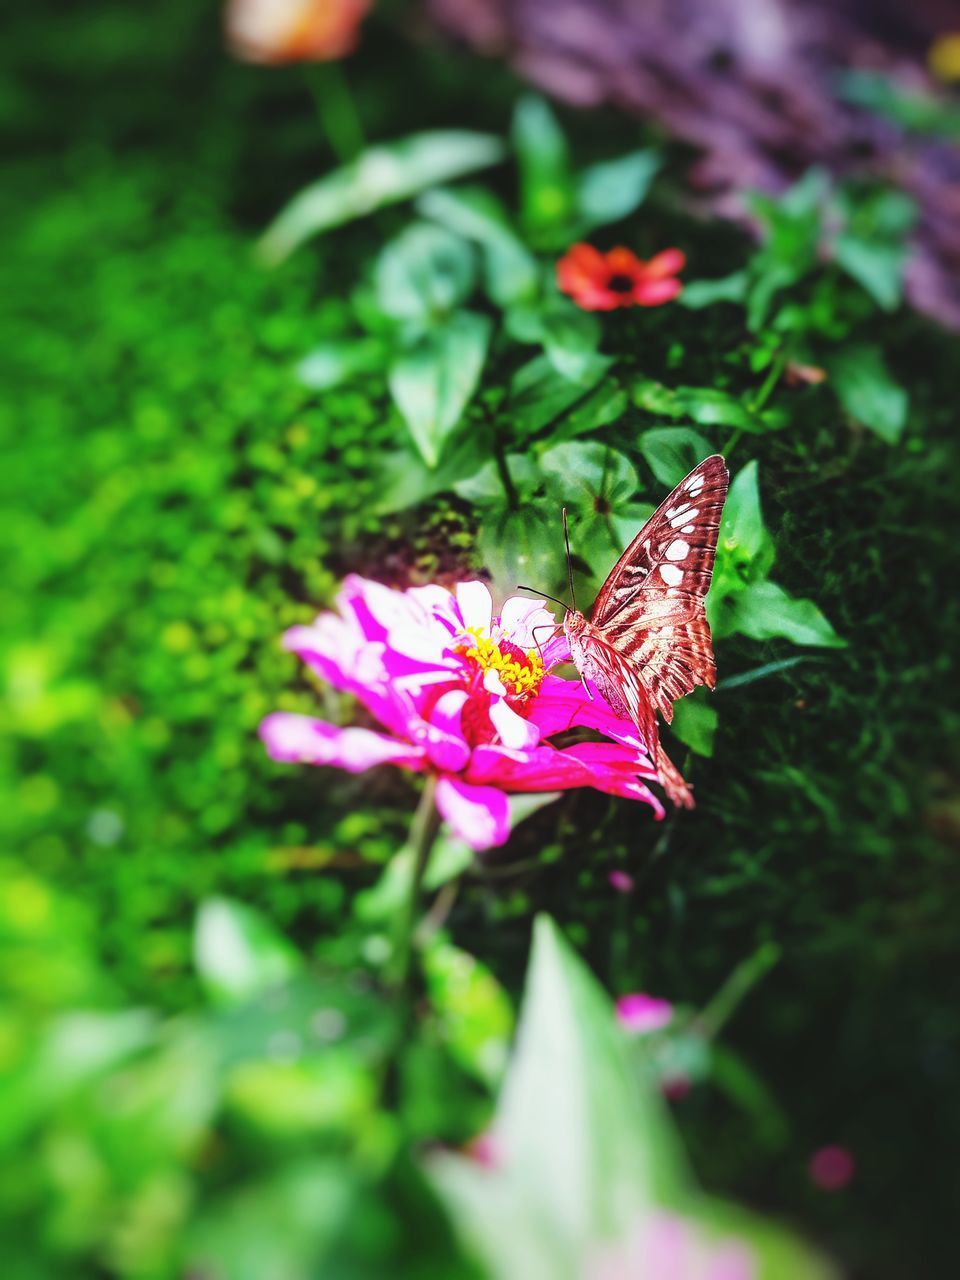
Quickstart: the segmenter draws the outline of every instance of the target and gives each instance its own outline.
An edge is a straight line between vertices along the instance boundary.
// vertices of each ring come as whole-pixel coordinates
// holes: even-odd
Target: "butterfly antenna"
[[[576,601],[572,565],[566,507],[562,508],[562,518],[566,555],[569,588],[573,605],[573,611],[576,612]]]
[[[551,600],[559,605],[569,612],[570,607],[567,603],[557,598],[542,592],[534,588],[520,584],[515,589],[528,591],[545,599]]]

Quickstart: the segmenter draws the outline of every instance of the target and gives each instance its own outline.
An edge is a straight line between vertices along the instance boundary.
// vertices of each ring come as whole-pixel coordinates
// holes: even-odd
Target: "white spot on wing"
[[[682,580],[683,576],[683,572],[676,564],[662,564],[659,571],[664,582],[669,586],[677,586]]]
[[[691,524],[683,526],[679,531],[684,534],[691,534],[695,532],[695,525]]]
[[[668,560],[677,561],[684,559],[688,554],[690,550],[690,544],[682,539],[676,539],[666,549],[665,555]]]
[[[687,492],[693,497],[696,497],[704,487],[704,479],[702,475],[695,475],[688,483],[686,487]]]

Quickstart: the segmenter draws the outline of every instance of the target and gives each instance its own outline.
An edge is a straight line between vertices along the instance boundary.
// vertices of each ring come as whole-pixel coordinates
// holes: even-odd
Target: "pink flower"
[[[398,591],[353,575],[345,581],[338,600],[338,613],[322,613],[311,626],[296,626],[286,633],[283,643],[328,684],[352,694],[388,732],[342,727],[304,715],[279,712],[266,716],[259,729],[268,752],[277,761],[334,766],[358,773],[384,762],[437,776],[436,805],[455,833],[479,851],[504,843],[510,832],[510,814],[506,793],[562,790],[584,786],[649,804],[659,819],[664,810],[642,780],[657,778],[633,723],[618,718],[600,697],[589,698],[581,683],[551,675],[551,667],[570,660],[566,639],[555,631],[555,618],[540,602],[515,596],[506,602],[499,617],[493,617],[490,593],[482,582],[459,583],[454,593],[437,585]],[[575,726],[596,731],[610,741],[586,741],[559,747],[546,740]]]
[[[618,1021],[629,1032],[636,1034],[646,1034],[663,1028],[672,1020],[674,1011],[672,1005],[669,1001],[642,993],[632,993],[617,999],[616,1010]]]
[[[685,266],[685,255],[677,248],[663,250],[648,261],[640,260],[629,248],[618,246],[604,253],[588,243],[576,243],[556,264],[556,277],[560,290],[570,296],[583,310],[608,311],[631,306],[659,306],[677,297],[683,290],[677,275]]]
[[[608,882],[617,892],[625,894],[632,892],[635,886],[633,878],[627,873],[619,869],[615,869],[610,872],[608,876]]]
[[[586,1271],[589,1280],[740,1280],[755,1280],[757,1269],[753,1253],[745,1243],[736,1238],[710,1239],[694,1223],[667,1212],[657,1211],[643,1221],[625,1244],[607,1246],[589,1261]]]
[[[841,1190],[849,1184],[855,1174],[855,1162],[849,1150],[841,1145],[827,1145],[814,1152],[808,1163],[808,1171],[811,1179],[821,1190],[832,1191]]]

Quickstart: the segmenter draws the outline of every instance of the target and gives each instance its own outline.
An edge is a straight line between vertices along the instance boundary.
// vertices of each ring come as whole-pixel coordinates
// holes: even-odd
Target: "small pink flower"
[[[642,993],[631,993],[618,999],[616,1003],[616,1011],[619,1022],[626,1030],[634,1034],[646,1034],[663,1028],[672,1020],[674,1011],[673,1006],[669,1001]]]
[[[608,882],[617,892],[625,894],[632,892],[635,886],[633,878],[628,874],[621,870],[612,870],[608,876]]]
[[[504,843],[510,832],[508,793],[561,790],[584,786],[649,804],[659,819],[664,810],[643,781],[657,778],[634,724],[617,717],[600,696],[589,697],[580,683],[551,675],[552,666],[569,660],[567,640],[556,632],[555,616],[538,601],[513,596],[494,618],[490,593],[483,582],[460,583],[454,593],[437,585],[400,591],[352,575],[345,581],[338,600],[338,613],[322,613],[313,624],[288,630],[283,643],[328,684],[348,692],[388,731],[343,727],[302,715],[276,711],[264,719],[259,732],[271,757],[282,762],[330,765],[357,773],[384,762],[437,776],[436,806],[457,835],[479,851]],[[593,730],[609,738],[556,748],[547,739],[576,726]]]
[[[659,1210],[642,1221],[624,1244],[606,1246],[589,1260],[586,1270],[587,1280],[754,1280],[758,1274],[754,1254],[746,1243],[735,1237],[711,1239],[693,1222]]]
[[[849,1150],[842,1145],[827,1145],[815,1151],[808,1162],[808,1171],[812,1182],[822,1190],[831,1191],[841,1190],[849,1184],[855,1174],[855,1161]]]

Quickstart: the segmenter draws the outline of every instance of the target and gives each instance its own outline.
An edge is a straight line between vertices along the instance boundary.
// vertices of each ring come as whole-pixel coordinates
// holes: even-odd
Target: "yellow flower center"
[[[483,633],[481,628],[469,626],[468,631],[474,642],[472,647],[462,646],[460,651],[466,658],[475,662],[482,672],[492,670],[497,673],[508,694],[519,696],[531,696],[537,693],[545,673],[545,668],[538,652],[534,649],[525,652],[517,646],[505,641],[499,643]]]

